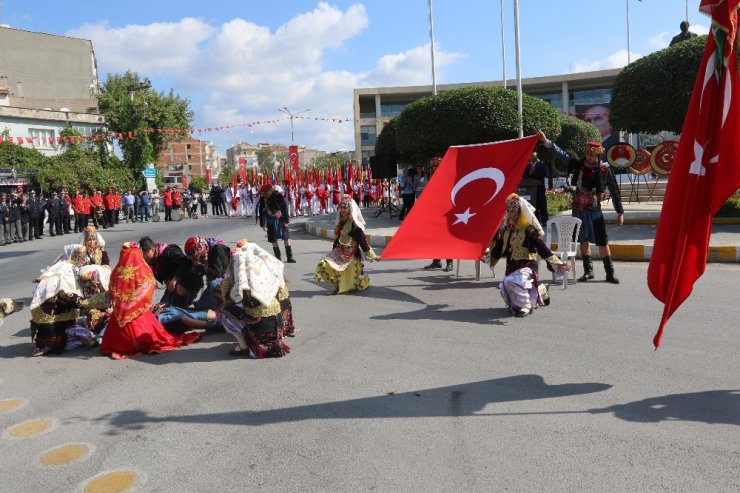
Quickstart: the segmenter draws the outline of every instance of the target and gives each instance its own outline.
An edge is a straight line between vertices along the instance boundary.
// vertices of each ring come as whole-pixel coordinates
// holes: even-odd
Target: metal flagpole
[[[503,88],[507,88],[506,65],[505,40],[504,21],[504,0],[501,0],[500,3],[501,31],[502,55],[503,81]]]
[[[626,2],[626,7],[627,29],[627,63],[629,64],[631,63],[630,46],[630,25],[629,4],[629,0],[625,0]]]
[[[514,0],[515,35],[515,48],[516,70],[516,80],[517,102],[519,125],[519,136],[520,138],[524,136],[523,129],[523,118],[522,95],[521,73],[520,54],[520,45],[519,22],[518,0]]]
[[[429,22],[430,28],[431,50],[431,59],[432,81],[432,90],[433,96],[437,94],[436,78],[435,65],[435,51],[434,36],[433,19],[432,0],[428,0],[429,10]]]

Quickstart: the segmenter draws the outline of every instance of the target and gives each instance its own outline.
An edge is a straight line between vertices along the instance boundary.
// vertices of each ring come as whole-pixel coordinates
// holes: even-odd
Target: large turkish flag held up
[[[537,141],[537,135],[520,139],[493,143],[450,147],[418,200],[399,228],[382,254],[382,259],[431,259],[436,258],[479,259],[489,244],[504,215],[506,197],[516,191],[525,167]]]
[[[690,294],[694,283],[705,271],[712,218],[729,196],[740,187],[740,79],[737,72],[736,57],[738,53],[737,26],[737,11],[740,1],[702,0],[700,9],[712,17],[712,28],[709,34],[682,131],[678,151],[673,166],[663,205],[648,271],[648,285],[653,295],[665,304],[658,331],[653,340],[656,349],[660,344],[665,326],[669,318]]]

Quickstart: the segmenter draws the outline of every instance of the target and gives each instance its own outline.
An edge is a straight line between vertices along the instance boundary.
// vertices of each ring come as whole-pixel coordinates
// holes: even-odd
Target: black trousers
[[[412,194],[402,194],[401,196],[403,204],[399,214],[399,220],[403,220],[405,216],[409,213],[415,202],[415,194],[411,193]]]
[[[35,238],[40,238],[39,222],[39,218],[32,217],[29,219],[28,230],[28,239],[31,240]]]
[[[172,211],[172,206],[165,205],[165,216],[164,220],[167,222],[168,221],[172,221],[171,215]]]

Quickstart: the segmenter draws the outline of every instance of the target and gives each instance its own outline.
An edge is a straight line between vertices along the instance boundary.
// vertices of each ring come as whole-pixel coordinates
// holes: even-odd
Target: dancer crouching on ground
[[[543,305],[549,305],[549,295],[544,284],[540,284],[535,269],[538,254],[560,274],[570,271],[570,266],[555,256],[542,239],[544,233],[541,226],[535,216],[535,209],[524,199],[513,193],[506,200],[506,215],[504,223],[495,236],[490,246],[491,264],[492,269],[500,258],[506,257],[506,267],[505,276],[500,285],[501,293],[507,307],[518,317],[525,317],[531,313],[533,309]]]
[[[223,303],[219,311],[219,320],[227,332],[233,335],[238,343],[237,347],[229,353],[233,356],[259,359],[271,357],[280,357],[290,352],[290,348],[282,340],[284,336],[293,336],[297,330],[294,326],[288,290],[283,276],[284,270],[283,263],[254,243],[249,243],[244,239],[238,242],[237,247],[233,252],[231,265],[220,287],[220,293]]]
[[[335,228],[335,239],[333,245],[333,249],[322,258],[316,268],[314,278],[317,283],[323,281],[333,285],[329,294],[341,294],[356,291],[362,291],[368,288],[370,283],[368,276],[363,274],[364,268],[362,260],[362,251],[369,262],[380,260],[370,246],[365,235],[365,221],[357,203],[345,194],[339,204]]]

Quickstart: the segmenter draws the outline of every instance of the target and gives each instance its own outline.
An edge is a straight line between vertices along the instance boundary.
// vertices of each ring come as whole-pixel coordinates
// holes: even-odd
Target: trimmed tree
[[[492,142],[516,138],[518,134],[517,94],[511,90],[499,88],[469,87],[444,92],[435,96],[425,97],[410,104],[392,121],[397,120],[395,142],[400,158],[413,163],[423,163],[436,156],[443,156],[449,146]],[[558,136],[561,130],[558,112],[548,103],[532,96],[523,95],[523,124],[525,136],[534,134],[540,129],[550,136]],[[381,148],[391,145],[382,141]]]
[[[706,42],[707,36],[699,36],[638,59],[625,67],[616,78],[613,86],[610,113],[610,120],[613,126],[629,132],[655,134],[662,131],[681,132],[684,120]]]
[[[553,140],[560,148],[577,156],[583,157],[583,151],[589,141],[601,142],[601,136],[597,126],[576,117],[561,114],[559,117],[561,125],[561,132],[559,136]],[[566,165],[559,161],[552,162],[553,155],[548,149],[539,144],[537,149],[539,157],[547,162],[551,162],[551,167],[557,176],[565,176],[567,173]]]

